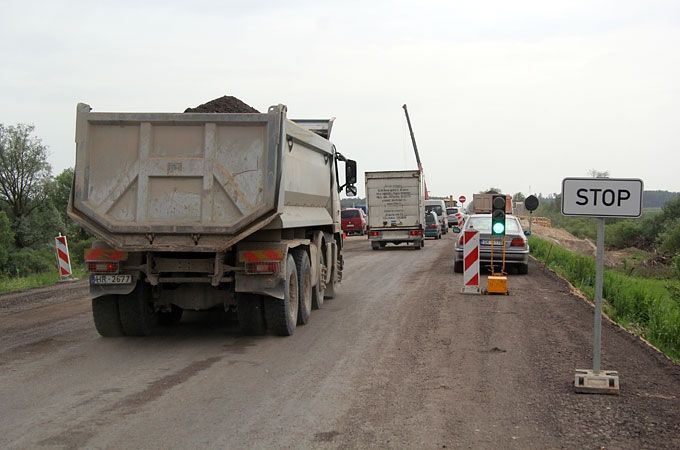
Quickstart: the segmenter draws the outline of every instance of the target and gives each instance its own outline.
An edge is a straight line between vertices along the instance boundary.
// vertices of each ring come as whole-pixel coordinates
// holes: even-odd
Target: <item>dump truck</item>
[[[407,170],[405,171],[391,171],[365,172],[366,198],[368,213],[368,228],[369,240],[374,251],[385,247],[387,243],[398,244],[409,244],[418,250],[422,248],[424,244],[425,209],[424,204],[424,184],[421,170]]]
[[[492,198],[494,194],[482,193],[477,194],[473,194],[472,210],[474,214],[490,214],[492,210]],[[506,214],[513,214],[513,204],[511,195],[506,195],[506,206],[505,210]]]
[[[339,153],[329,139],[334,120],[289,120],[286,105],[271,106],[266,113],[137,113],[95,112],[86,104],[78,104],[76,122],[76,160],[74,180],[68,207],[68,216],[99,239],[84,255],[89,274],[94,324],[101,336],[149,335],[157,323],[178,323],[184,310],[230,310],[235,312],[243,333],[291,335],[297,326],[309,322],[311,309],[318,308],[335,295],[336,284],[341,281],[343,265],[339,194],[344,188],[348,195],[356,195],[356,163]],[[340,185],[340,169],[344,166],[344,183]]]

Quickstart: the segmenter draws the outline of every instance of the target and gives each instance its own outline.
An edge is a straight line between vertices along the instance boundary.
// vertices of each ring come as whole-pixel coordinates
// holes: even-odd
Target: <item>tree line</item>
[[[54,176],[48,160],[48,149],[36,135],[34,126],[27,124],[7,125],[0,124],[0,276],[22,276],[56,270],[56,259],[54,247],[54,237],[61,233],[68,237],[73,262],[77,263],[82,262],[83,249],[90,245],[92,239],[67,217],[66,210],[73,180],[73,169],[69,168]]]

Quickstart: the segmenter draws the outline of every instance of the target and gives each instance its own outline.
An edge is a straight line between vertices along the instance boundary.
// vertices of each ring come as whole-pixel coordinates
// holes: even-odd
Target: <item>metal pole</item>
[[[595,297],[594,332],[593,359],[593,372],[598,373],[601,369],[601,328],[602,306],[603,276],[604,245],[605,231],[605,217],[597,218],[597,239],[596,262]]]
[[[529,214],[530,214],[529,221],[529,232],[530,234],[532,233],[531,229],[532,231],[532,211],[530,211]]]

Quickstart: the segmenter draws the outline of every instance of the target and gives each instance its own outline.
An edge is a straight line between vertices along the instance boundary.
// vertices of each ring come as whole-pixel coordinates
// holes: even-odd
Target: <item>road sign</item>
[[[588,178],[564,178],[562,185],[562,214],[569,216],[614,217],[640,217],[642,210],[643,182],[639,179]]]
[[[574,387],[576,392],[589,393],[619,394],[619,380],[617,371],[606,371],[601,369],[601,329],[605,227],[606,217],[640,217],[642,210],[643,182],[639,179],[582,178],[564,178],[562,185],[562,214],[569,216],[588,216],[597,218],[597,236],[595,274],[595,296],[593,358],[593,370],[576,370]]]
[[[466,201],[466,197],[464,195],[460,195],[462,196],[459,196],[458,201],[461,203],[465,203]]]
[[[537,197],[533,195],[530,195],[525,199],[524,204],[526,209],[530,212],[532,212],[537,209],[538,205],[539,205],[539,201]]]

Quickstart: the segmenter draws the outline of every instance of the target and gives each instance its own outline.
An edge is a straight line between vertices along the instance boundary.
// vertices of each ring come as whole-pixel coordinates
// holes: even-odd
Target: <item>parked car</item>
[[[457,207],[446,207],[446,211],[449,229],[455,226],[461,227],[462,223],[463,215],[461,210]]]
[[[446,213],[446,208],[444,200],[440,199],[429,199],[425,201],[425,209],[426,213],[434,212],[436,213],[442,229],[442,234],[447,234],[449,227],[448,221]]]
[[[494,251],[493,263],[495,267],[500,267],[502,259],[502,245],[504,239],[505,245],[505,255],[506,267],[514,267],[519,274],[528,274],[528,267],[529,245],[527,239],[528,232],[524,232],[518,219],[512,215],[506,215],[506,234],[504,238],[493,237]],[[463,224],[462,230],[477,229],[480,234],[480,264],[488,266],[491,264],[491,245],[492,241],[491,230],[491,214],[474,214],[467,217]],[[463,233],[461,232],[456,242],[454,254],[454,272],[463,273]],[[458,227],[454,227],[452,231],[457,232],[462,231]]]
[[[435,212],[431,212],[425,214],[425,231],[424,233],[425,237],[431,237],[437,239],[441,239],[442,234],[442,230],[440,222]]]
[[[349,235],[354,234],[365,235],[366,233],[367,223],[366,216],[363,210],[359,208],[346,208],[341,211],[341,225],[342,231]]]

